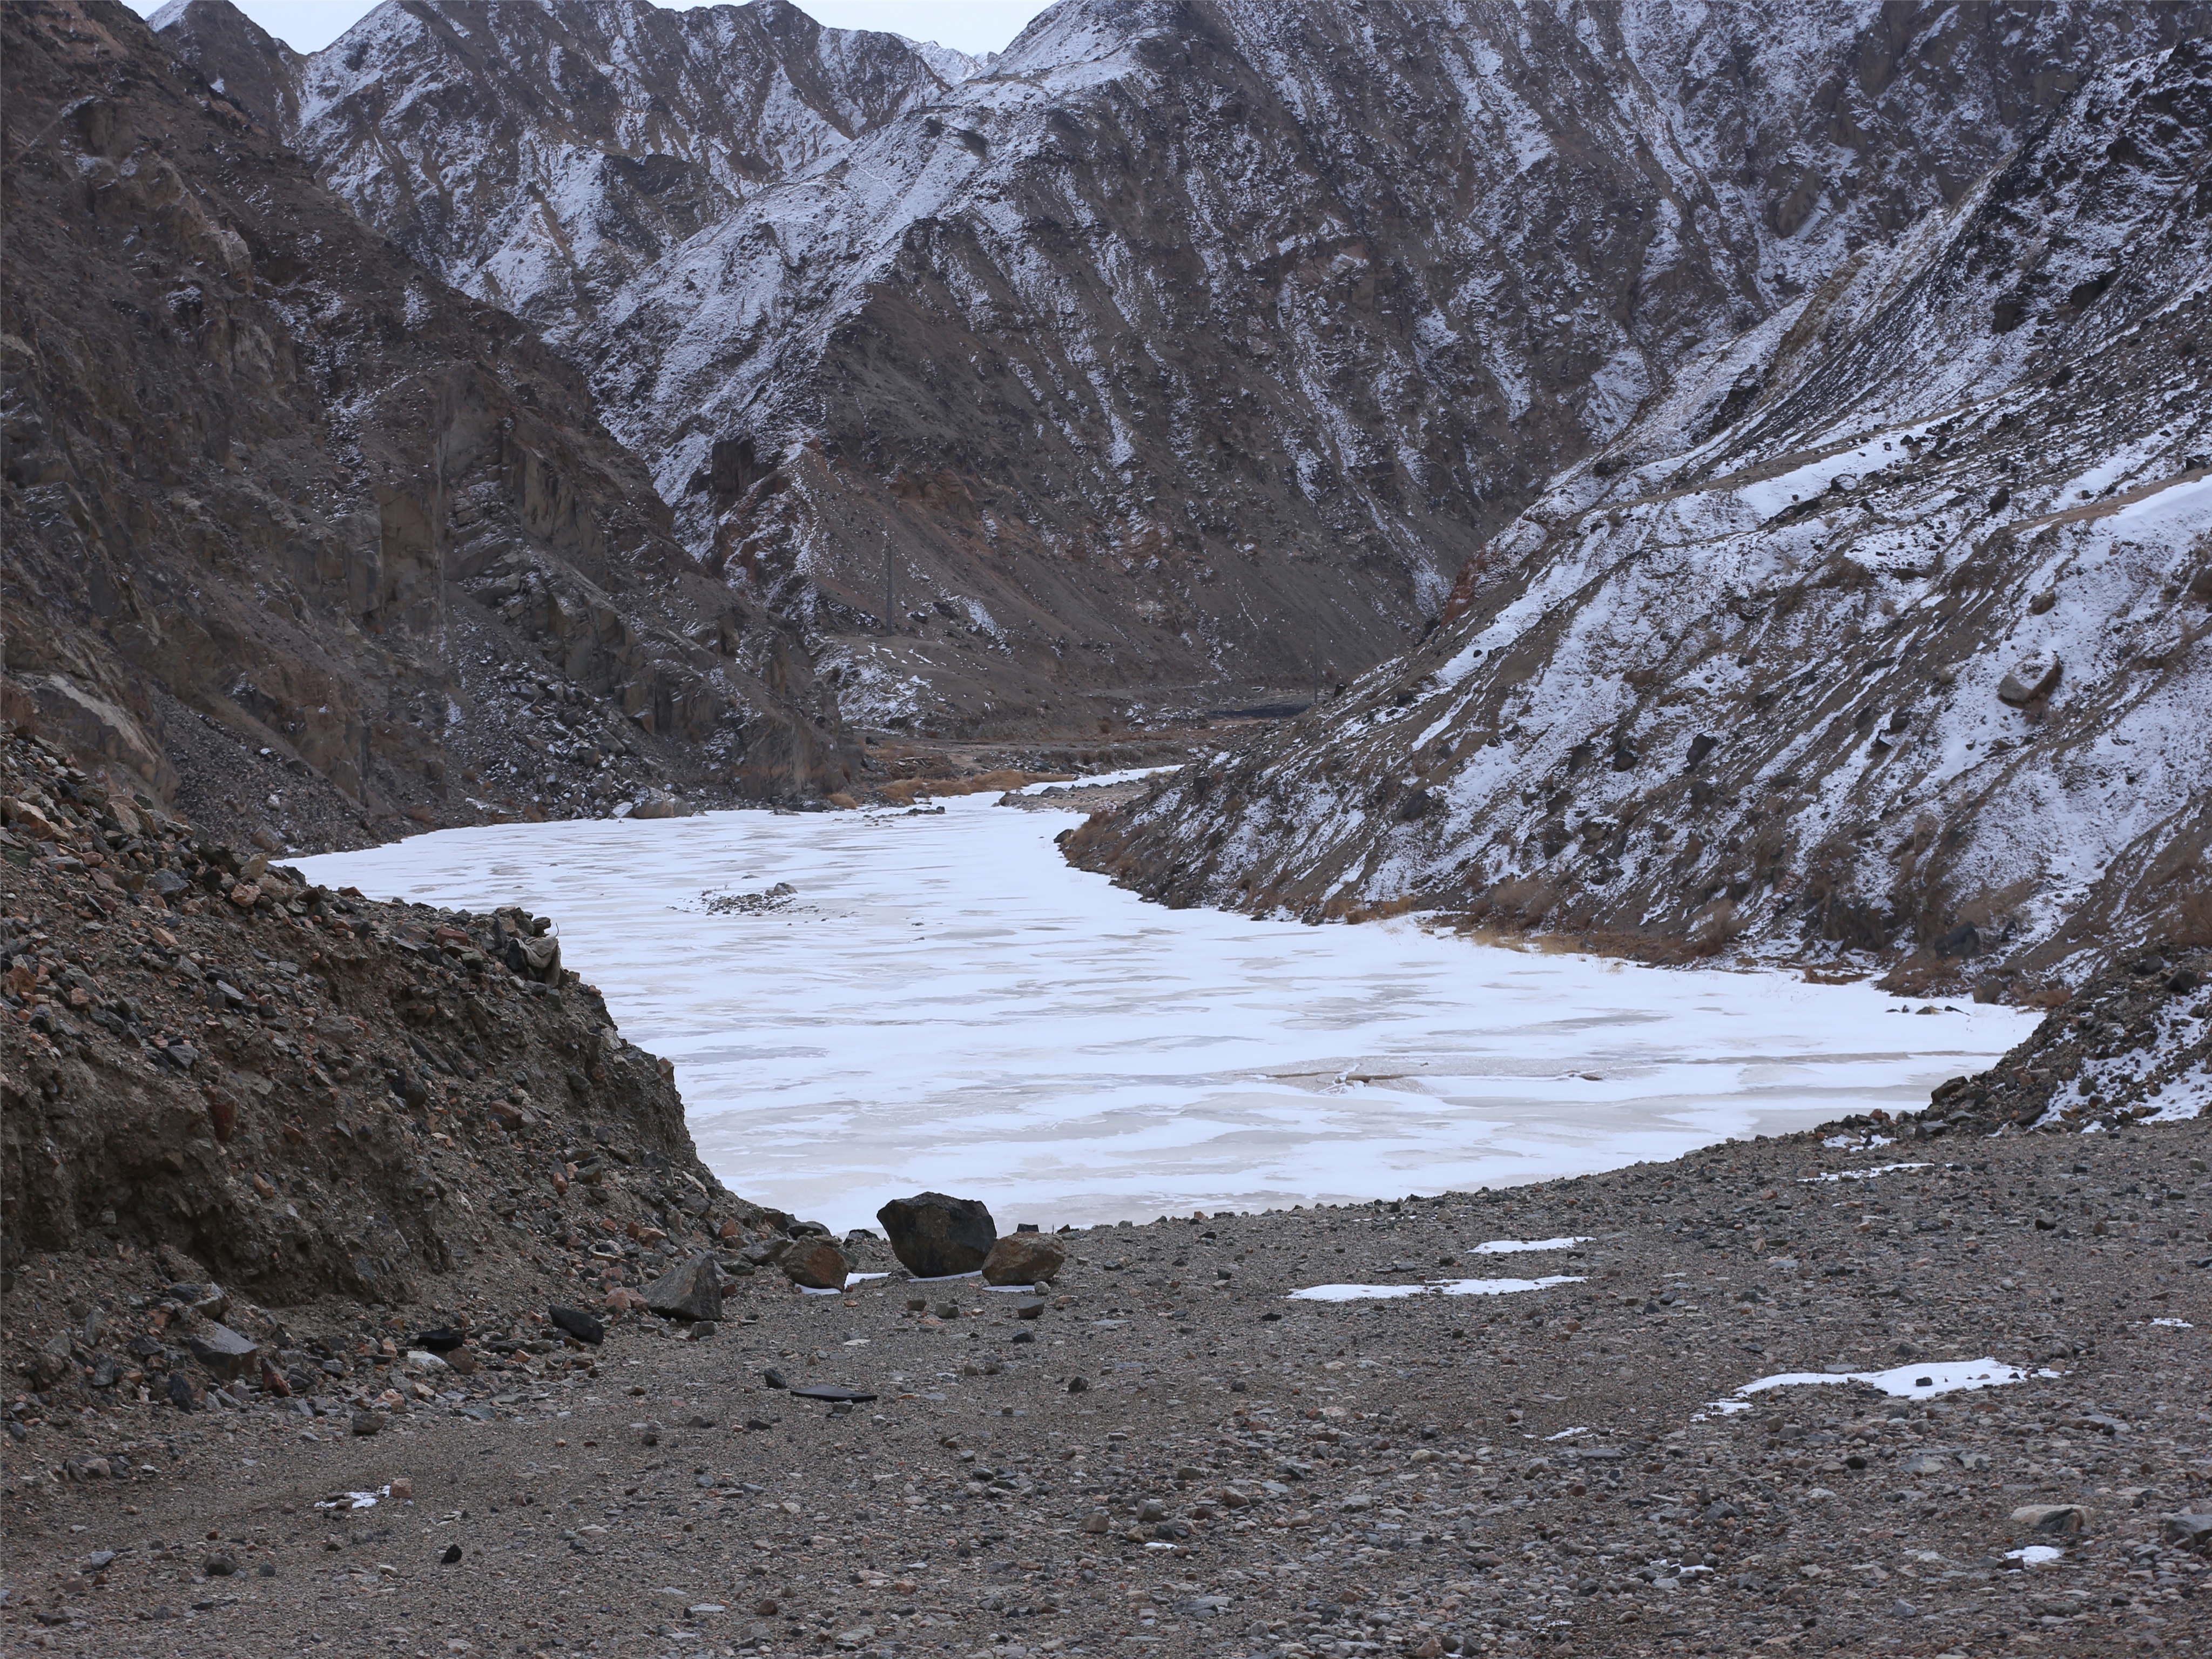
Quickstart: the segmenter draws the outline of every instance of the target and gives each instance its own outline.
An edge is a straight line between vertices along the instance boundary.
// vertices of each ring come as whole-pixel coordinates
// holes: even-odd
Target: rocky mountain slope
[[[1249,751],[1184,774],[1074,841],[1075,855],[1175,902],[1224,902],[1327,916],[1418,904],[1503,927],[1541,926],[1661,955],[1739,950],[1892,967],[1899,988],[1972,985],[1989,996],[2051,992],[2137,939],[2212,944],[2209,607],[2212,604],[2212,52],[2197,41],[2099,71],[2013,159],[1887,253],[1854,259],[1560,477],[1460,574],[1447,625],[1415,651]]]
[[[788,96],[761,104],[763,173],[722,162],[672,21],[631,0],[554,7],[388,5],[300,70],[297,112],[272,117],[368,219],[485,294],[497,289],[592,365],[611,425],[651,463],[694,555],[808,628],[855,718],[988,731],[1261,697],[1394,654],[1436,617],[1453,574],[1565,462],[1611,439],[1676,377],[1830,276],[1857,248],[1956,198],[2096,62],[2161,45],[2197,26],[2191,9],[1813,6],[1780,16],[1639,1],[1576,10],[1338,1],[1312,8],[1064,0],[981,73],[933,90],[885,48],[855,46],[810,110],[842,112],[811,126]],[[811,64],[787,7],[686,12],[688,31],[723,30],[745,87],[800,85]],[[624,168],[665,170],[701,228],[584,181],[566,196],[552,157],[574,154],[593,181]],[[576,283],[520,250],[589,218]],[[230,83],[207,0],[169,31]],[[410,190],[464,153],[456,185]]]
[[[5,497],[8,697],[112,772],[117,791],[167,799],[274,847],[360,842],[406,824],[597,809],[658,782],[719,793],[784,795],[839,787],[855,763],[798,638],[738,592],[700,575],[640,465],[601,426],[583,378],[509,316],[457,295],[362,222],[244,111],[208,88],[122,7],[92,1],[6,7]]]

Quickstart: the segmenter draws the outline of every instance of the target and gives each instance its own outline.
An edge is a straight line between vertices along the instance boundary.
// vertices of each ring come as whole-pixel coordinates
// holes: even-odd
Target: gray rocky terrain
[[[2212,1421],[2205,1411],[2206,1137],[2193,1122],[2082,1137],[1937,1138],[1875,1149],[1800,1136],[1517,1192],[1415,1197],[1342,1210],[1182,1219],[1079,1232],[1037,1318],[973,1281],[910,1287],[899,1273],[818,1297],[758,1272],[730,1279],[715,1328],[623,1313],[599,1346],[560,1340],[544,1310],[599,1277],[599,1256],[554,1250],[497,1275],[480,1262],[439,1283],[434,1307],[309,1304],[270,1316],[285,1394],[236,1383],[195,1411],[66,1381],[16,1395],[5,1460],[15,1586],[0,1616],[20,1650],[109,1655],[348,1651],[661,1654],[1157,1652],[1175,1655],[2192,1652],[2205,1639]],[[172,1350],[171,1375],[201,1380],[175,1339],[191,1299],[145,1263],[36,1256],[17,1269],[15,1330],[97,1322]],[[1316,1283],[1413,1286],[1471,1276],[1528,1288],[1336,1303],[1287,1298]],[[465,1325],[469,1345],[439,1359],[414,1345],[428,1322]],[[769,1371],[793,1388],[832,1383],[864,1397],[842,1409],[770,1385]],[[1551,1249],[1480,1255],[1478,1244],[1547,1239]]]

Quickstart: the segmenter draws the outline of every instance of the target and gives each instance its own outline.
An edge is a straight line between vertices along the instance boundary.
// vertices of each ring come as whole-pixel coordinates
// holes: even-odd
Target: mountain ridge
[[[840,146],[814,152],[546,328],[585,361],[617,434],[645,456],[694,556],[805,629],[853,719],[974,733],[1267,700],[1395,653],[1432,623],[1455,574],[1563,462],[1615,434],[1644,402],[1866,246],[1970,186],[2100,55],[2186,28],[2186,17],[2093,4],[1980,9],[1826,3],[1780,19],[1626,3],[1567,15],[1494,4],[1267,6],[1065,0],[974,76],[895,108]],[[434,62],[424,31],[362,27],[357,80],[410,78]],[[337,116],[296,136],[320,170],[350,167],[363,137]],[[565,0],[558,13],[614,40],[648,15],[627,0]],[[506,27],[498,5],[418,3],[377,13]],[[348,199],[404,242],[414,233],[356,175]],[[380,141],[411,155],[436,137],[399,123]]]

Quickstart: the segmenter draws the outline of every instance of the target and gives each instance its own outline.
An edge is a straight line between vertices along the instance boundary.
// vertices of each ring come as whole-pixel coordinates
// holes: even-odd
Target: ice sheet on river
[[[443,831],[385,848],[301,860],[317,881],[474,910],[516,902],[558,919],[564,962],[601,988],[626,1037],[672,1060],[702,1155],[732,1189],[840,1229],[866,1225],[886,1198],[934,1188],[985,1199],[1002,1230],[1468,1189],[1670,1158],[1717,1139],[1800,1128],[1847,1113],[1921,1105],[1934,1082],[1978,1069],[2026,1033],[2033,1017],[1991,1006],[1899,1021],[1870,988],[1812,986],[1778,975],[1646,969],[1588,957],[1528,954],[1427,934],[1408,921],[1318,927],[1154,906],[1060,862],[1051,840],[1074,816],[1006,811],[977,796],[948,801],[943,815],[716,813],[681,819],[554,823]],[[765,913],[702,914],[697,894],[769,890],[792,885],[791,902]]]

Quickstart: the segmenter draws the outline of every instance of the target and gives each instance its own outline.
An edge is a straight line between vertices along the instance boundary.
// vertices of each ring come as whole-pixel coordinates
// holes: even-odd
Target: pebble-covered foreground
[[[812,1296],[763,1271],[732,1285],[715,1334],[630,1317],[595,1348],[548,1340],[538,1306],[459,1307],[472,1377],[408,1355],[422,1316],[376,1318],[348,1304],[290,1310],[284,1364],[310,1368],[300,1395],[183,1413],[162,1403],[16,1413],[8,1459],[9,1647],[90,1656],[508,1653],[1306,1655],[2197,1652],[2212,1636],[2207,1121],[2074,1133],[1844,1133],[1724,1146],[1686,1160],[1526,1189],[1258,1216],[1179,1218],[1078,1233],[1042,1310],[973,1279],[916,1285],[894,1275]],[[410,1392],[416,1408],[379,1420],[343,1398],[379,1387]],[[875,1395],[844,1407],[794,1395],[825,1383]],[[1322,1285],[1383,1287],[1384,1296],[1291,1297]],[[98,1455],[111,1475],[70,1480],[67,1464]]]

